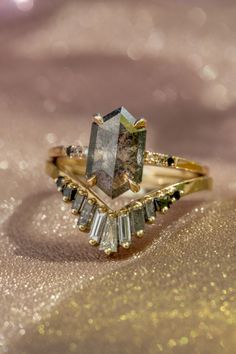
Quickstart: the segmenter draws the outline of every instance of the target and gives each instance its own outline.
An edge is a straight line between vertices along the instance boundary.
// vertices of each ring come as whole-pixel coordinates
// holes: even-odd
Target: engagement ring
[[[130,248],[133,236],[142,237],[144,233],[145,223],[155,223],[157,213],[166,213],[171,205],[183,197],[195,192],[212,189],[212,182],[207,168],[199,164],[180,157],[153,152],[145,151],[146,141],[146,119],[136,119],[123,107],[122,107],[104,116],[98,114],[93,117],[89,147],[75,145],[54,147],[49,150],[49,159],[47,163],[47,173],[54,179],[58,190],[63,196],[63,201],[72,203],[71,212],[78,217],[78,226],[80,231],[87,232],[89,242],[92,246],[97,246],[108,255],[118,251],[119,246],[126,248]]]

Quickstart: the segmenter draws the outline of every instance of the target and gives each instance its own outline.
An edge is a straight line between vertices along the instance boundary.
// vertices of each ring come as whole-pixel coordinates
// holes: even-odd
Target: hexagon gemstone
[[[137,183],[142,183],[143,163],[146,139],[146,128],[137,129],[134,125],[137,120],[123,107],[114,111],[103,117],[103,124],[99,125],[94,122],[92,125],[87,163],[87,169],[86,173],[88,178],[95,175],[97,180],[97,186],[109,196],[115,198],[129,190],[129,184],[124,176],[128,176],[133,181]]]

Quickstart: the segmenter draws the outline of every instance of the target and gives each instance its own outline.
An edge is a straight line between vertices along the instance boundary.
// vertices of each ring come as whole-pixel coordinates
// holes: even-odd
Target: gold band
[[[168,164],[169,155],[147,152],[145,152],[142,188],[143,194],[140,198],[138,194],[135,202],[132,202],[125,200],[126,202],[124,207],[119,208],[119,212],[132,208],[135,203],[140,202],[149,197],[154,198],[163,193],[169,193],[174,189],[180,191],[182,195],[187,195],[191,193],[211,189],[212,187],[212,178],[208,177],[208,169],[200,164],[178,157],[173,156],[171,157],[172,165]],[[57,178],[59,174],[61,174],[70,178],[72,182],[77,184],[82,188],[87,191],[89,198],[95,198],[100,207],[106,207],[110,212],[114,212],[114,209],[110,207],[105,198],[101,198],[97,191],[88,187],[85,176],[86,170],[86,155],[81,155],[81,157],[68,157],[65,147],[60,146],[49,149],[49,155],[50,159],[47,162],[47,172],[53,179]]]
[[[209,175],[209,170],[206,166],[202,166],[202,165],[196,162],[187,160],[187,159],[175,156],[170,156],[170,155],[146,151],[144,155],[144,165],[159,167],[168,167],[176,169],[183,171],[190,172],[200,176]],[[51,159],[63,157],[68,157],[66,150],[66,147],[62,146],[58,146],[50,149],[49,150],[48,154]],[[81,154],[79,160],[86,159],[85,154]],[[79,159],[74,157],[75,161]]]
[[[69,149],[62,147],[56,147],[49,150],[49,159],[46,165],[46,171],[55,181],[58,189],[63,195],[63,200],[66,202],[72,201],[72,213],[79,216],[77,222],[80,231],[89,233],[89,243],[94,246],[99,246],[99,249],[104,251],[108,255],[118,251],[118,245],[126,249],[131,246],[131,236],[143,237],[145,223],[154,223],[157,212],[163,213],[167,212],[171,205],[182,197],[189,194],[205,190],[210,190],[212,187],[212,180],[208,175],[208,169],[196,163],[180,158],[161,154],[146,152],[144,158],[143,178],[141,186],[141,191],[137,190],[136,199],[133,199],[134,194],[128,191],[114,200],[110,198],[95,185],[91,186],[90,182],[86,176],[86,172],[87,158],[85,150],[78,148]]]

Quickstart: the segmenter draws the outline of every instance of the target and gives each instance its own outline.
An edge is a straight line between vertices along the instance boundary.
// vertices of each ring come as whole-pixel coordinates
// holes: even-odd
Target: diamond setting
[[[142,180],[144,158],[146,139],[146,129],[135,127],[135,124],[138,120],[133,117],[123,106],[103,117],[103,124],[92,123],[90,142],[88,153],[86,174],[88,179],[96,175],[97,186],[111,198],[115,198],[129,190],[129,183],[126,177],[138,185]]]

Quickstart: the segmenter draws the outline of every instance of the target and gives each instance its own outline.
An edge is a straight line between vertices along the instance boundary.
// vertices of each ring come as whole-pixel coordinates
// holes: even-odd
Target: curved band
[[[175,201],[186,195],[196,192],[211,189],[212,185],[212,180],[208,175],[208,169],[196,163],[180,158],[167,155],[145,152],[142,188],[134,201],[133,194],[129,195],[130,191],[115,200],[117,201],[111,205],[109,204],[110,200],[103,192],[102,196],[96,185],[92,188],[88,185],[88,181],[85,176],[87,159],[86,150],[79,147],[56,147],[49,150],[49,159],[46,165],[46,171],[51,177],[55,179],[58,190],[63,193],[63,200],[66,202],[72,202],[72,213],[78,216],[78,226],[81,232],[89,232],[89,243],[92,245],[99,245],[99,249],[104,251],[108,255],[118,251],[118,246],[125,248],[130,248],[133,235],[139,237],[143,237],[145,223],[155,223],[156,213],[165,213]]]
[[[145,152],[144,165],[143,181],[141,185],[143,193],[140,198],[138,193],[135,202],[142,202],[145,198],[150,197],[154,198],[156,196],[163,193],[168,193],[174,189],[178,189],[182,195],[187,195],[194,192],[211,189],[212,187],[212,178],[208,177],[208,168],[201,165],[195,162],[189,161],[183,158],[156,153],[149,152]],[[49,153],[50,160],[47,161],[47,172],[53,179],[57,178],[59,174],[69,177],[73,182],[78,184],[87,190],[90,197],[95,198],[100,206],[105,206],[109,211],[113,212],[114,208],[109,205],[106,196],[101,197],[96,188],[90,189],[85,177],[86,167],[86,148],[80,148],[76,147],[73,149],[69,148],[74,151],[72,155],[68,152],[68,148],[61,146],[50,148]],[[134,202],[130,202],[128,197],[128,201],[125,205],[118,210],[122,211],[127,208]],[[122,205],[127,198],[122,198]]]
[[[188,160],[184,158],[175,156],[170,156],[170,155],[146,151],[144,155],[144,165],[147,165],[159,167],[167,167],[177,169],[182,171],[189,172],[196,174],[200,176],[208,175],[209,171],[208,167],[202,165],[196,162]],[[66,147],[62,146],[58,146],[50,149],[48,154],[50,158],[68,157],[73,158],[86,159],[87,147],[73,146]]]

